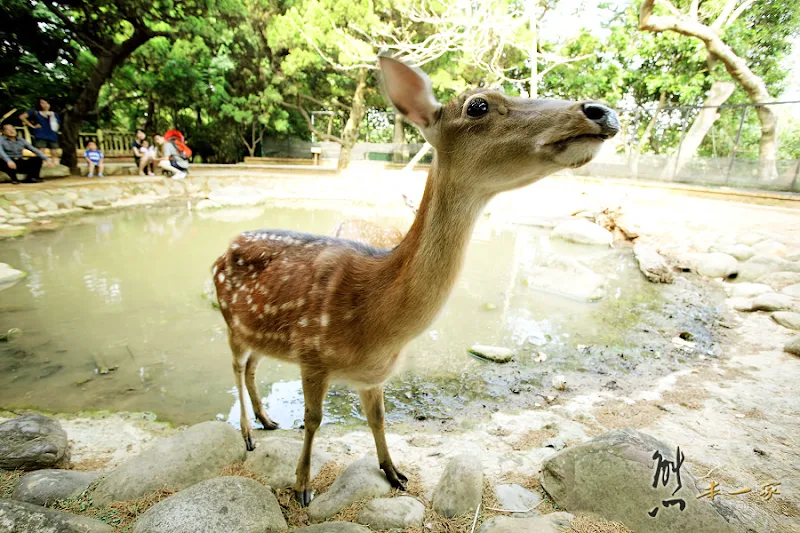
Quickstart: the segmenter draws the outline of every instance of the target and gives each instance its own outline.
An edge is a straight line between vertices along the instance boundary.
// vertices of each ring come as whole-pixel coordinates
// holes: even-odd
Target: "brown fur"
[[[384,248],[391,249],[397,246],[401,242],[404,237],[403,233],[399,230],[395,228],[382,226],[366,220],[358,219],[347,219],[339,224],[334,234],[334,237],[350,240],[379,248]]]
[[[574,136],[601,134],[600,127],[585,116],[580,103],[512,98],[491,91],[470,91],[441,107],[433,98],[427,78],[398,62],[383,58],[381,66],[396,107],[404,107],[437,151],[417,216],[406,236],[392,251],[380,250],[341,239],[277,231],[248,232],[236,238],[213,268],[220,308],[229,328],[234,370],[241,403],[241,426],[248,449],[252,449],[251,426],[245,413],[245,385],[257,416],[267,429],[276,427],[261,405],[254,379],[257,366],[264,354],[300,365],[306,406],[304,448],[297,469],[296,493],[302,504],[310,502],[310,457],[313,440],[322,418],[322,402],[331,380],[347,380],[360,390],[362,404],[375,439],[379,462],[393,486],[402,488],[405,477],[396,470],[389,455],[384,433],[383,383],[390,377],[402,348],[429,326],[443,305],[457,277],[476,217],[494,194],[529,184],[559,169],[589,162],[602,141]],[[466,115],[467,102],[475,96],[489,101],[490,113],[478,119]]]

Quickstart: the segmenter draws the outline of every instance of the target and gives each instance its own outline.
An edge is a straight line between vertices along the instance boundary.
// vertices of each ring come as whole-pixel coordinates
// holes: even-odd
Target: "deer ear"
[[[407,120],[423,129],[427,129],[435,123],[442,107],[433,94],[431,81],[423,72],[389,56],[381,55],[379,59],[379,65],[382,73],[384,89],[386,94],[394,106]]]

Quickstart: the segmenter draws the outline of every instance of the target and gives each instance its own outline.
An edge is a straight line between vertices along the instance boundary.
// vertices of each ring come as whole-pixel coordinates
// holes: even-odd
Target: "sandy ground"
[[[496,481],[512,474],[536,474],[545,459],[556,451],[541,444],[553,436],[571,446],[615,428],[633,426],[681,448],[700,486],[715,481],[728,491],[751,487],[751,494],[727,497],[741,515],[751,517],[766,532],[800,532],[800,360],[781,349],[792,333],[773,322],[767,314],[746,314],[725,310],[724,324],[718,328],[717,341],[723,355],[719,358],[698,357],[697,362],[665,375],[633,380],[614,390],[583,384],[579,390],[569,390],[531,410],[495,413],[482,418],[456,419],[437,429],[433,423],[403,424],[389,427],[388,442],[396,463],[419,476],[426,492],[432,491],[449,457],[463,452],[481,456],[486,474]],[[602,182],[556,177],[494,200],[486,210],[501,223],[533,216],[567,216],[579,210],[620,205],[640,222],[644,233],[666,247],[703,246],[724,238],[755,232],[779,239],[792,251],[800,250],[800,201],[763,200],[761,206],[748,199],[638,187],[619,182]],[[111,467],[161,435],[175,431],[134,413],[60,417],[73,443],[73,461],[78,465]],[[346,182],[332,176],[329,181],[319,179],[311,189],[309,177],[278,177],[271,182],[276,198],[306,198],[310,189],[318,199],[349,198],[402,211],[400,191],[419,199],[425,175],[417,173],[401,179],[360,175]],[[314,444],[346,464],[373,450],[373,440],[367,428],[350,431],[324,426]],[[780,494],[767,501],[760,497],[762,483],[778,481]],[[689,274],[692,282],[721,286],[721,282],[701,280]]]

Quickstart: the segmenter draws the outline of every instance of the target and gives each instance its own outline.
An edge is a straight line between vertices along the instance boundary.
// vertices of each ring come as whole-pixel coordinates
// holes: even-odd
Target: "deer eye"
[[[486,114],[489,110],[489,105],[487,101],[481,98],[476,98],[471,100],[467,108],[467,114],[469,117],[476,118],[480,117]]]

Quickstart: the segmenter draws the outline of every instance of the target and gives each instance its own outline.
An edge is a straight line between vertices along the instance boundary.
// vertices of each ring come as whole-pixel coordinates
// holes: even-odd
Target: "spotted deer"
[[[359,219],[348,219],[341,222],[337,227],[333,236],[337,238],[349,240],[373,246],[373,247],[391,249],[397,246],[403,240],[404,235],[399,229],[392,227],[386,227],[367,220]]]
[[[378,59],[387,96],[398,111],[419,129],[436,151],[418,212],[405,238],[391,251],[346,240],[281,230],[249,231],[238,236],[213,266],[213,276],[222,313],[227,324],[235,378],[241,406],[241,430],[248,450],[253,450],[252,427],[245,410],[245,387],[257,418],[266,430],[277,428],[261,403],[255,380],[258,365],[264,355],[299,364],[305,404],[304,443],[296,471],[295,494],[302,506],[310,503],[310,463],[313,441],[323,416],[323,400],[331,381],[346,381],[356,388],[376,445],[379,464],[391,486],[402,489],[407,479],[392,462],[385,438],[383,385],[390,376],[405,345],[429,326],[445,302],[458,275],[475,222],[487,202],[498,193],[528,185],[560,169],[577,167],[590,162],[604,141],[617,133],[619,125],[615,112],[599,103],[516,98],[486,89],[469,90],[443,106],[435,99],[429,78],[420,71],[388,56]]]

